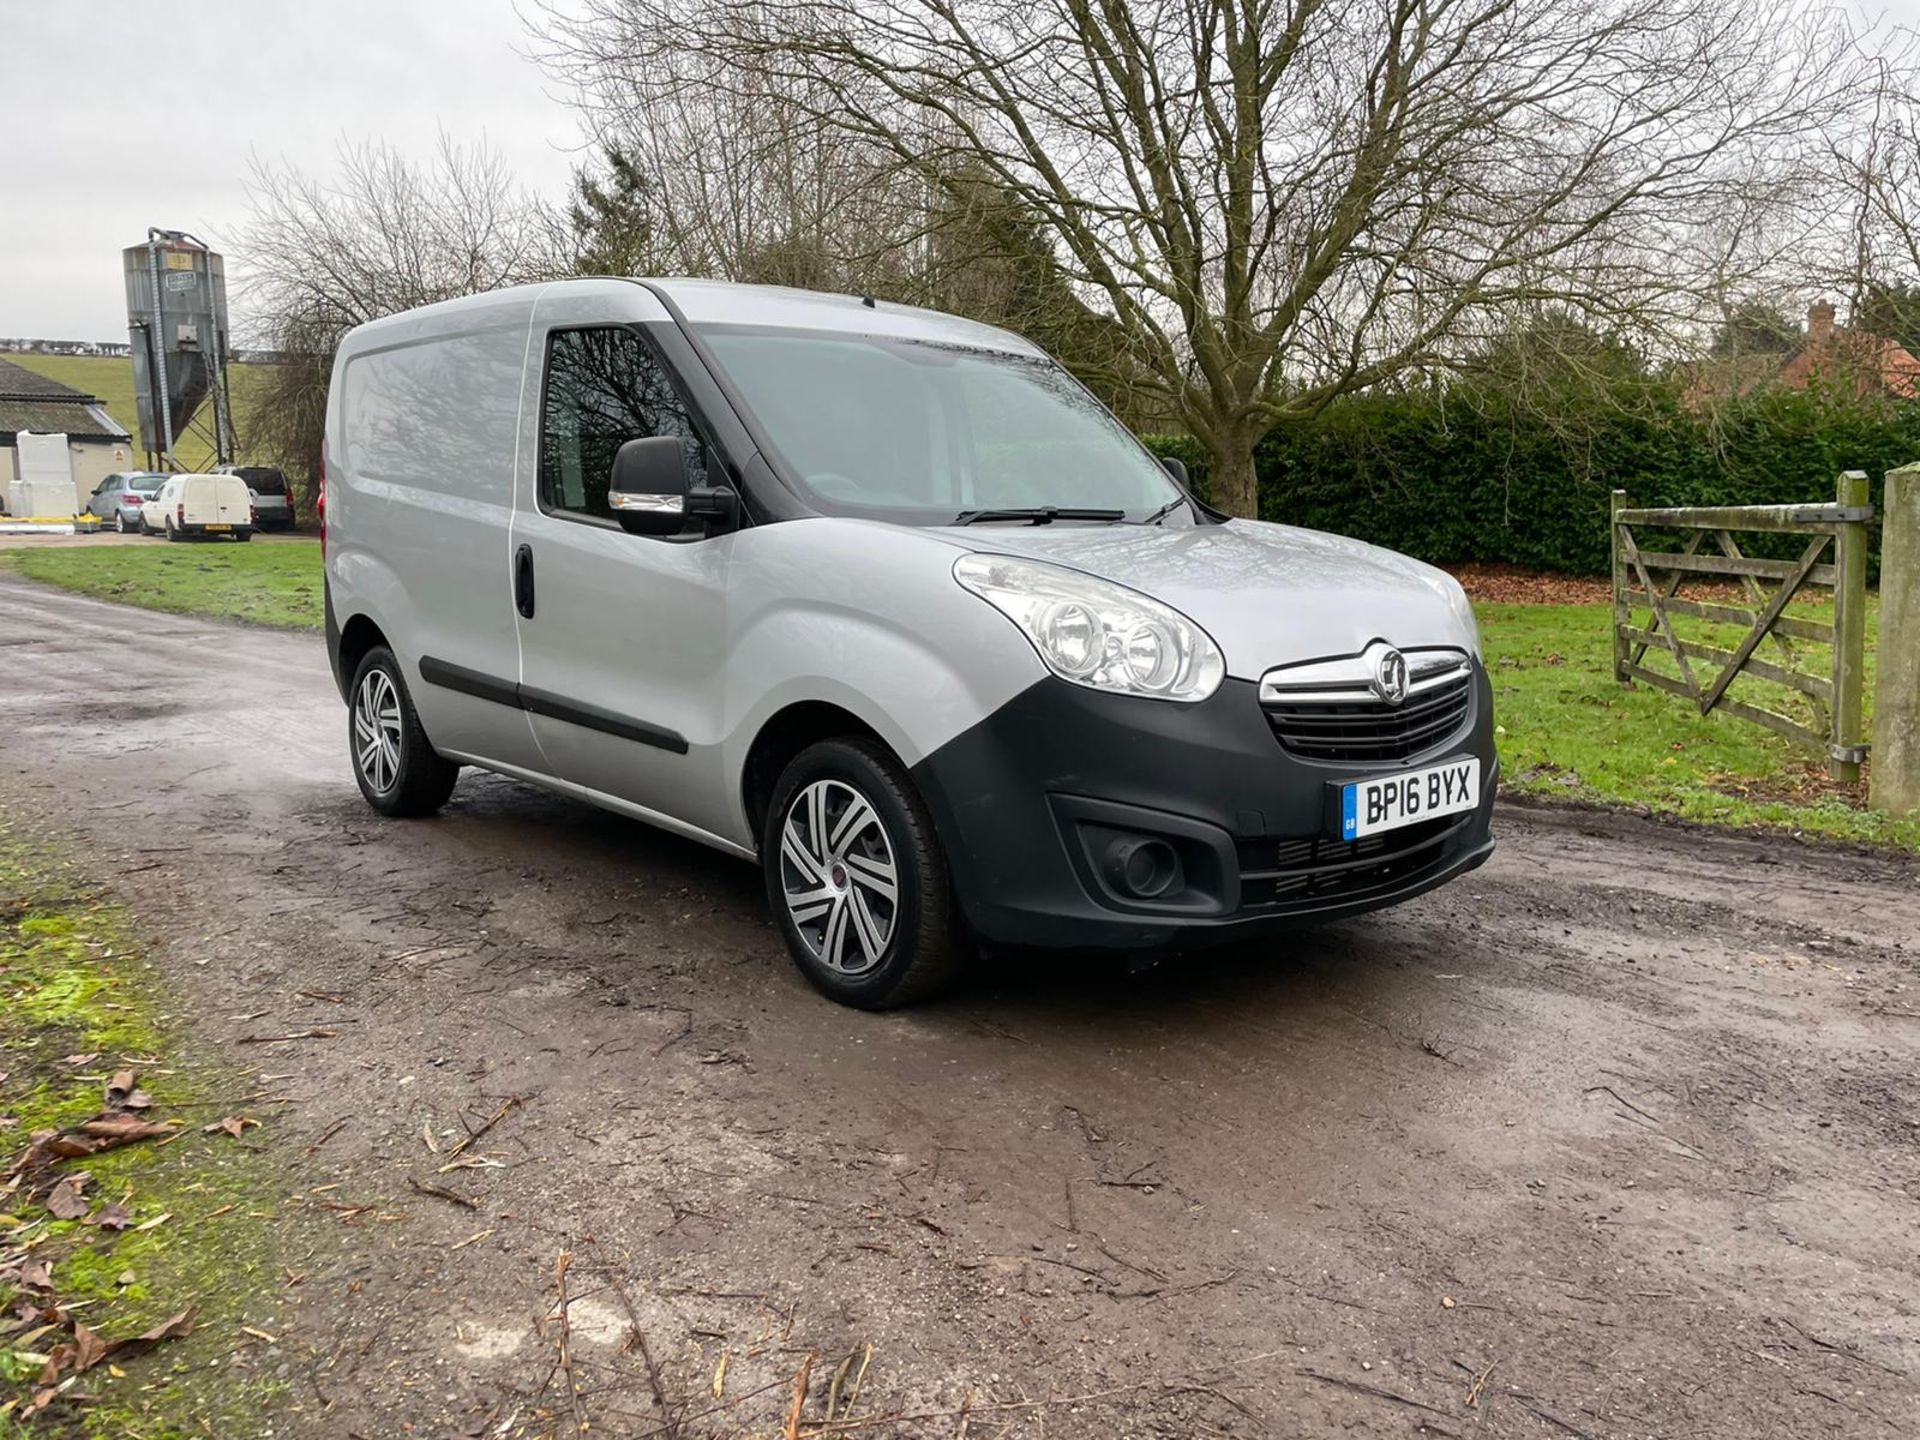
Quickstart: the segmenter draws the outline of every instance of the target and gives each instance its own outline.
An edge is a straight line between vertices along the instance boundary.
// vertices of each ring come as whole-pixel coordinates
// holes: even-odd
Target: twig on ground
[[[783,1433],[785,1440],[798,1440],[798,1428],[808,1394],[812,1370],[815,1363],[815,1354],[809,1351],[794,1379],[792,1398]]]
[[[556,1259],[556,1286],[558,1302],[558,1362],[567,1391],[569,1406],[577,1435],[589,1433],[589,1424],[583,1410],[572,1359],[567,1274],[571,1261],[570,1251],[561,1250]]]
[[[350,1117],[343,1116],[330,1123],[317,1139],[310,1144],[303,1152],[303,1158],[310,1158],[345,1126]]]
[[[1812,1334],[1790,1319],[1780,1315],[1779,1320],[1816,1347],[1889,1374],[1905,1378],[1903,1371],[1867,1357],[1850,1348],[1823,1339]]]
[[[600,1264],[628,1317],[632,1343],[640,1354],[654,1401],[665,1423],[669,1440],[676,1440],[679,1430],[672,1405],[668,1399],[658,1366],[651,1353],[637,1310],[618,1270],[601,1257]]]
[[[252,1035],[240,1037],[235,1043],[245,1045],[289,1042],[307,1040],[319,1040],[337,1038],[338,1032],[332,1029],[315,1028],[304,1031],[276,1035],[256,1036]]]
[[[479,1205],[476,1201],[445,1188],[421,1181],[409,1175],[408,1183],[415,1192],[452,1203],[469,1210],[477,1210]]]
[[[1582,1094],[1604,1093],[1615,1099],[1618,1103],[1656,1125],[1662,1124],[1657,1117],[1623,1097],[1609,1085],[1602,1084],[1585,1088]]]
[[[465,1138],[452,1147],[446,1152],[449,1158],[458,1156],[495,1127],[513,1108],[522,1103],[524,1096],[511,1096],[477,1129],[469,1131]]]
[[[1465,1396],[1465,1404],[1470,1408],[1477,1407],[1480,1395],[1486,1382],[1498,1363],[1497,1359],[1488,1363],[1485,1368],[1476,1374]]]
[[[1544,1408],[1536,1397],[1509,1390],[1503,1393],[1529,1413],[1574,1436],[1579,1440],[1595,1440],[1592,1435]]]
[[[1381,1399],[1426,1412],[1446,1416],[1449,1412],[1381,1387],[1328,1374],[1309,1368],[1300,1368],[1297,1373],[1324,1383],[1356,1393]]]

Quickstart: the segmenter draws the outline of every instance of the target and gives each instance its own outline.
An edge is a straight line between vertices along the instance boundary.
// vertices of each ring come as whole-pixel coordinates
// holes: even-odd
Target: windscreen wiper
[[[980,509],[960,512],[952,523],[961,527],[981,522],[1023,522],[1034,525],[1048,524],[1056,520],[1117,521],[1125,519],[1125,510],[1046,506],[1021,508]]]
[[[1188,503],[1187,497],[1183,495],[1176,498],[1158,509],[1142,521],[1142,525],[1156,525],[1162,522],[1176,510]]]

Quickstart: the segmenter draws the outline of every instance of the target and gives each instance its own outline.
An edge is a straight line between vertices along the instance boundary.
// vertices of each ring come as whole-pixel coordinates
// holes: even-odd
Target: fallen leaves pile
[[[0,1418],[33,1416],[64,1396],[74,1398],[73,1384],[89,1370],[191,1333],[195,1311],[190,1307],[139,1334],[108,1338],[89,1327],[54,1292],[55,1251],[72,1241],[72,1232],[53,1232],[51,1222],[78,1222],[102,1235],[152,1228],[170,1218],[163,1214],[136,1226],[128,1199],[101,1199],[90,1193],[94,1177],[85,1169],[71,1169],[67,1163],[130,1144],[167,1139],[179,1133],[180,1123],[145,1119],[153,1099],[136,1087],[136,1072],[122,1068],[106,1081],[103,1108],[89,1120],[36,1132],[0,1178],[0,1285],[19,1293],[0,1319],[0,1349],[14,1371],[39,1365],[26,1397],[0,1402]],[[87,1063],[96,1056],[67,1056],[69,1062]]]

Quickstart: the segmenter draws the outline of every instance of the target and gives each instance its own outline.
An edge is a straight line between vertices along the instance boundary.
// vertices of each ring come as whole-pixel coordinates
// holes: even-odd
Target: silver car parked
[[[85,511],[113,527],[118,534],[137,533],[141,528],[142,506],[154,496],[169,477],[163,472],[134,471],[110,474],[103,479],[89,497]]]
[[[1214,513],[1049,357],[1018,336],[944,315],[849,297],[703,282],[584,279],[502,291],[408,312],[355,329],[340,346],[329,398],[322,511],[328,641],[360,791],[383,814],[425,816],[447,802],[462,764],[529,780],[758,863],[790,955],[824,993],[857,1007],[897,1006],[938,990],[975,943],[1125,951],[1201,945],[1393,904],[1484,862],[1496,773],[1490,692],[1473,617],[1458,583],[1433,567],[1348,539]]]

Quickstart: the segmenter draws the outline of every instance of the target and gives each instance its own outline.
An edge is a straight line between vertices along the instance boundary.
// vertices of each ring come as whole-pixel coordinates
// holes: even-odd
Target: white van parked
[[[141,506],[141,533],[148,535],[164,534],[169,541],[183,541],[190,538],[230,536],[238,541],[249,541],[258,522],[246,482],[234,475],[187,473],[168,476],[157,492]]]
[[[845,297],[704,282],[591,279],[502,291],[404,313],[354,330],[340,347],[329,398],[322,519],[328,641],[360,790],[381,813],[423,816],[446,802],[462,764],[530,780],[758,862],[792,958],[830,997],[865,1008],[902,1004],[938,989],[973,943],[1129,950],[1211,943],[1402,901],[1484,862],[1496,775],[1490,692],[1471,611],[1457,582],[1434,568],[1349,539],[1221,516],[1189,495],[1180,466],[1160,463],[1066,372],[1021,337],[948,316]]]

